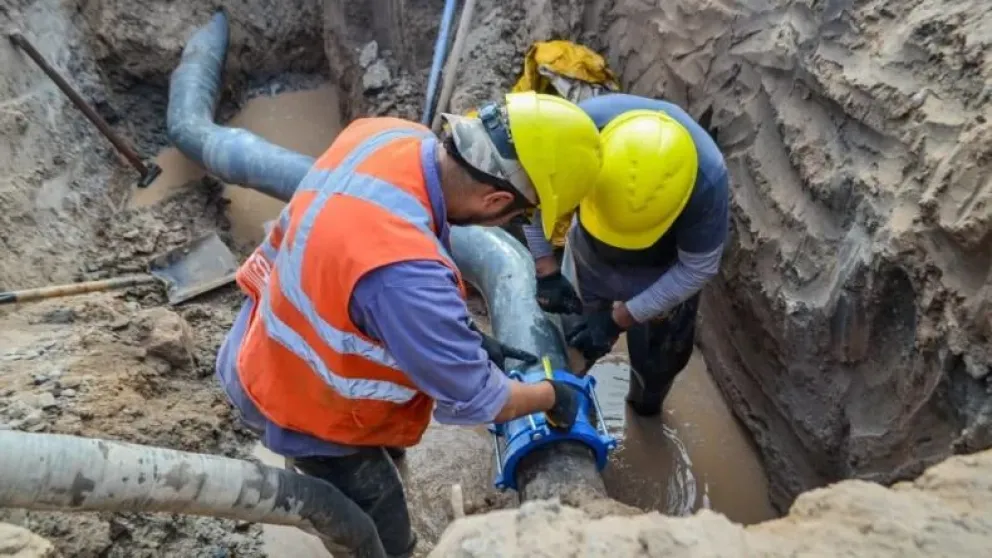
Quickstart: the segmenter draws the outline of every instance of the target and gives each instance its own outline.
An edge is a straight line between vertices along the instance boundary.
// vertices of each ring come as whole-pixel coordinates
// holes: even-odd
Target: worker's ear
[[[482,200],[484,209],[487,213],[500,212],[514,202],[515,196],[511,193],[493,188],[489,192],[485,194]]]

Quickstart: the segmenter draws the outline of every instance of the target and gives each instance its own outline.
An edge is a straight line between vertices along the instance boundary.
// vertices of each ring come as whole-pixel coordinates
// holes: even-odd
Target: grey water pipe
[[[213,111],[220,88],[227,29],[226,15],[220,12],[214,15],[210,23],[196,32],[184,50],[180,64],[172,75],[167,126],[169,137],[183,153],[225,182],[242,185],[283,201],[288,201],[315,159],[273,145],[247,131],[231,129],[213,124]],[[567,367],[565,347],[559,330],[537,305],[533,261],[520,243],[500,228],[456,227],[451,232],[452,256],[467,280],[478,288],[487,301],[496,338],[505,343],[551,359],[555,367]],[[605,488],[591,451],[579,444],[561,443],[537,452],[521,467],[520,494],[523,499],[562,497],[565,501],[573,491],[584,495],[605,496]]]
[[[568,369],[566,348],[559,329],[537,304],[535,273],[532,256],[511,234],[499,228],[472,226],[464,227],[454,226],[451,230],[452,255],[464,278],[481,292],[489,309],[494,337],[506,344],[550,359],[553,367]],[[522,501],[556,498],[576,504],[590,497],[606,497],[606,488],[591,451],[587,446],[576,442],[561,442],[537,450],[523,459],[518,467],[517,482],[519,496]],[[521,362],[508,360],[507,367],[518,367]],[[526,370],[539,370],[543,366],[539,363]]]
[[[471,29],[472,18],[474,12],[475,0],[466,0],[461,13],[454,41],[448,61],[445,67],[440,96],[436,105],[431,128],[437,134],[441,129],[441,113],[446,111],[456,82],[457,72],[465,44],[465,40]],[[425,111],[425,118],[430,114]]]
[[[382,558],[386,556],[371,518],[334,486],[317,478],[240,460],[127,443],[63,435],[0,431],[0,507],[70,511],[163,512],[227,518],[255,522],[296,526],[364,557]]]

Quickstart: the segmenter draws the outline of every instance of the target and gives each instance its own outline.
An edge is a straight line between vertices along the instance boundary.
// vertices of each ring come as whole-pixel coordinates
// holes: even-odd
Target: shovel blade
[[[177,305],[199,295],[228,284],[234,281],[238,265],[236,258],[215,232],[211,232],[183,246],[155,256],[149,263],[149,272],[166,284],[168,300],[171,305]]]

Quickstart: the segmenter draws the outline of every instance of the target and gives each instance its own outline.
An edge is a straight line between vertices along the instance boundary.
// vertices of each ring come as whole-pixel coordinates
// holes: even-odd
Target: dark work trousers
[[[362,448],[356,454],[340,457],[310,457],[293,459],[293,464],[299,471],[331,483],[366,512],[373,520],[386,553],[391,557],[407,557],[411,555],[417,540],[412,530],[410,518],[399,472],[384,448]]]
[[[627,342],[631,363],[630,384],[627,401],[638,415],[653,415],[660,412],[662,403],[670,390],[677,375],[686,367],[694,349],[694,337],[699,298],[698,292],[663,316],[631,328],[627,333]]]
[[[693,352],[696,320],[700,295],[697,293],[665,314],[645,323],[637,325],[627,331],[627,341],[631,368],[627,401],[636,413],[643,416],[658,414],[675,378],[686,366]],[[583,296],[582,287],[578,280],[573,256],[567,248],[561,266],[563,275],[570,280],[582,299],[586,314],[611,307],[612,302],[605,300],[592,300],[592,297]],[[578,316],[561,315],[562,330],[567,334],[578,322]],[[587,361],[585,372],[595,363]]]

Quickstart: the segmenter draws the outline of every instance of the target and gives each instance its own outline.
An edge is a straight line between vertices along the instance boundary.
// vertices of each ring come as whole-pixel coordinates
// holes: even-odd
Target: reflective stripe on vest
[[[371,176],[354,174],[355,168],[380,147],[395,139],[406,137],[430,138],[432,134],[426,130],[404,129],[380,132],[367,139],[357,148],[351,151],[334,170],[313,168],[300,184],[299,191],[317,192],[316,198],[310,202],[294,232],[293,241],[277,253],[274,264],[278,273],[281,294],[311,325],[324,343],[340,354],[358,355],[375,363],[399,370],[398,364],[385,347],[375,344],[360,336],[336,328],[321,317],[312,301],[300,285],[304,255],[314,221],[333,194],[343,194],[376,204],[418,228],[434,241],[440,254],[454,267],[453,261],[431,227],[432,217],[428,209],[408,193],[385,181]],[[270,337],[305,362],[338,394],[347,399],[372,399],[401,404],[408,402],[416,395],[417,391],[390,381],[348,378],[335,374],[299,334],[280,319],[272,310],[269,289],[262,288],[260,304],[260,317]],[[283,236],[287,231],[289,211],[285,209],[279,223]]]

